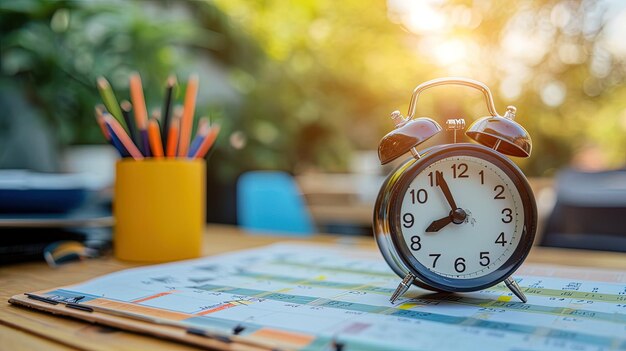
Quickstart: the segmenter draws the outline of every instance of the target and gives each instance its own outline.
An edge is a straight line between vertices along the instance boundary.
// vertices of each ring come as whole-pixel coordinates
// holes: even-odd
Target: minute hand
[[[458,208],[447,184],[443,176],[442,172],[438,171],[436,171],[436,185],[440,187],[446,199],[450,205],[452,210],[454,210]]]

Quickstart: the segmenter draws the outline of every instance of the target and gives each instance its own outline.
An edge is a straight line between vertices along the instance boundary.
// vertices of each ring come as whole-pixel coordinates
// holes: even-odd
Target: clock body
[[[522,263],[530,251],[536,230],[537,213],[535,200],[527,180],[519,168],[507,158],[490,148],[478,144],[460,143],[432,147],[423,152],[419,158],[411,157],[392,172],[385,181],[379,193],[374,209],[374,233],[379,249],[394,272],[401,277],[411,274],[416,278],[413,283],[428,290],[458,292],[481,290],[494,285],[508,278]],[[458,208],[453,208],[441,189],[439,181],[445,182]],[[453,216],[454,209],[463,212],[463,216]]]

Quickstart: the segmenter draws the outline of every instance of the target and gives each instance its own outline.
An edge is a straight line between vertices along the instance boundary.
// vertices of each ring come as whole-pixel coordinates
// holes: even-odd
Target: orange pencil
[[[141,79],[140,75],[137,73],[133,73],[130,77],[130,89],[132,105],[133,106],[137,129],[139,130],[139,136],[138,145],[143,155],[150,156],[149,143],[147,133],[148,118],[146,105],[144,97]]]
[[[139,150],[132,141],[124,129],[114,117],[108,114],[103,114],[104,122],[108,125],[130,155],[136,160],[142,160],[143,156]]]
[[[111,139],[111,137],[107,129],[104,121],[103,114],[104,106],[99,105],[95,107],[95,114],[96,120],[100,128],[102,133],[107,141]]]
[[[158,158],[163,158],[163,147],[160,134],[160,129],[159,125],[157,121],[152,118],[149,122],[148,131],[149,139],[153,157]]]
[[[138,129],[147,129],[147,112],[146,105],[143,92],[141,79],[138,73],[133,73],[130,77],[130,90],[132,105],[135,113],[134,114]]]
[[[207,153],[210,149],[214,143],[218,135],[221,128],[219,124],[214,124],[216,125],[211,126],[210,130],[208,134],[200,146],[197,151],[191,158],[203,158]]]
[[[168,138],[166,148],[166,157],[176,157],[176,149],[178,144],[179,128],[180,122],[180,118],[174,117],[171,121],[170,127],[168,133]]]
[[[185,95],[183,114],[180,127],[180,132],[178,152],[178,156],[184,157],[187,156],[191,134],[197,94],[198,90],[198,75],[192,75],[189,79]]]

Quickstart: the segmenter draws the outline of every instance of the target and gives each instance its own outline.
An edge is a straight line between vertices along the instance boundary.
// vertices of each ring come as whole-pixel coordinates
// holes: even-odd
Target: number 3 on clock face
[[[469,289],[506,278],[506,271],[515,269],[528,252],[527,223],[534,223],[534,213],[525,210],[524,198],[528,202],[527,183],[517,168],[512,169],[506,162],[487,153],[456,150],[457,152],[442,153],[438,156],[417,161],[413,171],[409,170],[408,179],[399,189],[395,210],[398,216],[396,226],[406,259],[412,268],[431,285],[445,290],[465,286]]]

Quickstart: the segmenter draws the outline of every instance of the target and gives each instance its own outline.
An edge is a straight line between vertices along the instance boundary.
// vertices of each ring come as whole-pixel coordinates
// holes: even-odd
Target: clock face
[[[520,194],[515,180],[494,159],[470,155],[454,155],[437,159],[421,169],[410,182],[399,194],[400,199],[399,221],[396,225],[401,232],[401,238],[406,246],[405,250],[425,269],[429,271],[428,275],[463,280],[484,277],[500,269],[516,252],[525,231],[525,212],[522,197],[529,194]]]

